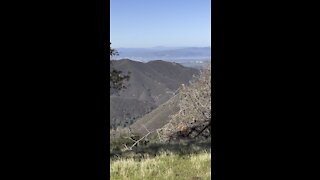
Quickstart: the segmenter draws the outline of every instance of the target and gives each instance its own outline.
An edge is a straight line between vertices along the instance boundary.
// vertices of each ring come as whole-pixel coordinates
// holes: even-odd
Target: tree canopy
[[[167,124],[161,129],[162,133],[164,139],[169,141],[175,139],[183,137],[188,138],[206,138],[211,137],[211,79],[211,64],[209,64],[206,69],[202,70],[200,76],[193,82],[187,86],[183,84],[179,92],[180,99],[179,102],[179,112],[171,116],[168,124]]]
[[[118,55],[120,54],[116,51],[116,50],[111,48],[111,41],[110,44],[110,56],[112,57]]]
[[[124,84],[125,79],[127,82],[129,79],[129,75],[123,75],[122,71],[121,71],[111,68],[110,71],[110,88],[114,89],[115,90],[120,90],[127,87]],[[112,62],[112,57],[119,55],[118,51],[112,48],[111,47],[111,41],[110,44],[110,66]]]

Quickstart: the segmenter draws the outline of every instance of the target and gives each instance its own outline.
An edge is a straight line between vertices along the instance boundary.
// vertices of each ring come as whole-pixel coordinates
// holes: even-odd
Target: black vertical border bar
[[[225,173],[223,147],[223,110],[223,70],[225,51],[224,38],[223,14],[222,3],[218,0],[214,0],[211,4],[211,52],[212,74],[212,121],[213,121],[212,126],[213,131],[212,136],[212,156],[211,163],[212,179],[225,179]]]
[[[105,60],[107,61],[104,61],[105,65],[105,72],[107,72],[108,73],[106,77],[107,81],[105,85],[106,89],[106,98],[108,106],[107,109],[108,114],[107,118],[111,117],[110,116],[110,95],[109,97],[110,91],[110,85],[109,80],[110,82],[110,75],[109,77],[110,71],[110,62],[109,64],[110,59],[109,52],[109,48],[111,40],[110,35],[110,8],[111,8],[110,4],[110,0],[107,1],[103,0],[102,1],[106,3],[103,7],[107,8],[105,9],[107,10],[103,11],[107,13],[103,14],[103,22],[107,23],[106,24],[104,32],[105,38],[104,45],[105,43]],[[105,151],[104,151],[107,159],[106,163],[108,164],[106,169],[105,169],[108,173],[108,177],[106,178],[110,178],[110,133],[109,128],[110,130],[110,124],[108,120],[107,119],[105,126],[106,130],[105,128],[106,135],[104,137],[107,139],[103,140],[109,145],[105,144]],[[107,31],[107,26],[109,29],[109,31]],[[108,149],[108,150],[106,149],[107,147]],[[108,157],[107,155],[108,152]]]

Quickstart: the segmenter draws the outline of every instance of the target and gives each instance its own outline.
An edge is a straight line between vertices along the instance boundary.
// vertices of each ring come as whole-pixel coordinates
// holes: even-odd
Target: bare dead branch
[[[175,114],[170,117],[169,123],[165,125],[162,129],[157,131],[159,139],[166,140],[180,136],[186,137],[195,138],[203,134],[205,137],[207,133],[206,128],[210,131],[209,127],[211,126],[211,78],[211,67],[209,64],[208,69],[202,71],[198,79],[192,82],[188,85],[182,85],[179,92],[179,106],[180,110]]]
[[[130,148],[131,151],[133,147],[142,140],[148,136],[151,132],[148,132],[147,134],[135,142]]]
[[[148,133],[144,135],[144,136],[137,140],[136,140],[132,138],[133,134],[131,130],[130,130],[129,134],[130,133],[129,137],[125,137],[133,141],[134,143],[130,146],[129,147],[125,144],[124,143],[125,149],[125,151],[130,150],[132,150],[134,146],[135,146],[141,141],[147,137],[152,133],[155,131],[150,131],[143,125],[142,125],[147,131]]]
[[[146,130],[149,134],[150,132],[146,127],[145,125],[142,125]]]

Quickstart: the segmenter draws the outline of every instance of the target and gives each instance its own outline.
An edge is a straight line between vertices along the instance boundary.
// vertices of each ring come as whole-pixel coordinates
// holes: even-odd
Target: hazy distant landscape
[[[144,61],[157,60],[178,60],[199,59],[210,59],[211,57],[211,48],[209,47],[173,47],[169,48],[163,47],[156,47],[152,48],[117,48],[119,55],[117,58],[123,59],[124,58],[132,59]]]
[[[162,60],[171,62],[175,62],[183,65],[189,67],[202,68],[203,64],[207,63],[211,61],[211,47],[165,47],[157,46],[159,47],[147,48],[118,48],[119,56],[113,58],[117,60],[124,59],[128,59],[136,61],[147,62],[155,60]]]

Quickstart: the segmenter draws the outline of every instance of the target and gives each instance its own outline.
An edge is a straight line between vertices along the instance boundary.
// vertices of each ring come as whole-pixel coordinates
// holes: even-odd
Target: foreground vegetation
[[[211,179],[211,151],[204,151],[200,153],[180,155],[169,152],[163,152],[158,155],[154,157],[149,157],[148,155],[141,159],[129,158],[119,158],[111,160],[110,173],[110,179],[112,180],[123,179],[138,180],[164,179],[168,180],[179,179],[192,179],[196,180],[205,179]]]

